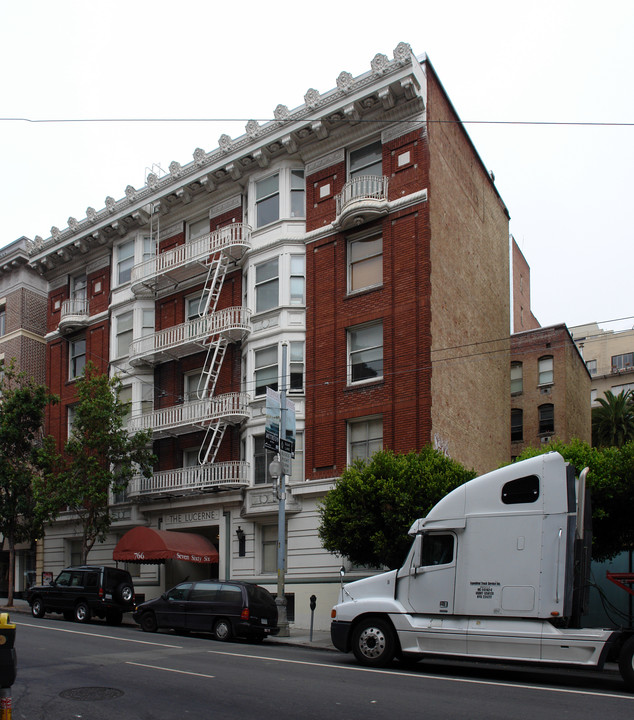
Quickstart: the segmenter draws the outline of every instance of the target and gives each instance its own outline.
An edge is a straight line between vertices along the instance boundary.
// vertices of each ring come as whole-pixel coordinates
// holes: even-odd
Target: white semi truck
[[[517,661],[601,669],[606,661],[618,662],[621,674],[630,689],[634,689],[634,629],[581,628],[581,618],[587,598],[590,566],[590,510],[585,484],[587,469],[576,478],[574,468],[555,452],[510,465],[476,478],[453,490],[432,508],[428,515],[415,521],[409,532],[414,541],[402,568],[343,585],[332,614],[331,635],[334,646],[344,652],[352,651],[360,664],[383,667],[396,656],[404,659],[438,655],[490,660]]]

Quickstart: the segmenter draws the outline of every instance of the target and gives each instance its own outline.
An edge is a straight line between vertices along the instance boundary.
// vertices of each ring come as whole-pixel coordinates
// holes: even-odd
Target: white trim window
[[[133,339],[134,327],[134,311],[129,311],[116,316],[116,340],[115,345],[117,358],[125,357],[129,355],[129,349]]]
[[[278,345],[273,345],[255,351],[254,356],[254,376],[255,396],[262,396],[266,394],[266,388],[269,387],[274,390],[278,390]]]
[[[134,265],[135,257],[135,240],[133,239],[117,246],[117,285],[121,285],[130,282],[132,269]]]
[[[153,334],[155,331],[155,310],[153,307],[148,309],[142,309],[142,317],[141,336],[144,337]]]
[[[280,204],[279,181],[280,179],[279,172],[255,183],[255,206],[256,228],[259,228],[279,220],[280,216]]]
[[[351,293],[373,287],[381,286],[383,282],[383,249],[381,236],[351,239],[348,243],[348,292]]]
[[[382,145],[380,139],[372,143],[356,149],[349,152],[349,179],[359,176],[382,176]]]
[[[71,297],[73,300],[82,301],[86,300],[87,296],[87,279],[85,274],[71,277]]]
[[[200,400],[199,394],[202,390],[201,382],[203,371],[200,369],[195,371],[184,374],[183,378],[184,386],[184,402],[188,403]]]
[[[275,173],[254,182],[254,204],[253,209],[255,220],[255,228],[259,229],[283,219],[305,219],[305,174],[303,168],[284,168]]]
[[[277,572],[277,557],[278,535],[278,525],[273,524],[262,525],[260,530],[261,534],[261,572],[264,574],[272,574]]]
[[[121,386],[118,395],[118,399],[121,404],[125,406],[126,411],[123,417],[123,422],[125,426],[132,416],[133,398],[133,388],[131,384]]]
[[[348,462],[349,464],[356,460],[369,460],[374,453],[382,449],[383,445],[383,421],[381,416],[351,420],[347,422],[348,438]]]
[[[510,373],[511,389],[511,395],[518,395],[522,393],[523,389],[523,363],[518,361],[511,363]]]
[[[305,255],[290,255],[290,285],[289,289],[291,305],[305,305]]]
[[[303,169],[292,169],[290,175],[290,218],[305,218],[305,178]]]
[[[86,340],[84,336],[70,341],[69,344],[69,379],[75,379],[83,374],[86,363]]]
[[[379,380],[383,378],[383,323],[380,321],[360,326],[349,328],[347,332],[348,340],[348,385]]]
[[[254,473],[254,485],[269,484],[273,482],[273,478],[270,476],[269,469],[270,464],[274,459],[276,455],[272,450],[265,448],[265,435],[257,435],[253,437],[254,447],[253,461]]]
[[[538,385],[552,385],[554,380],[554,361],[553,356],[545,356],[538,359]]]
[[[256,312],[263,312],[279,306],[279,258],[274,259],[255,265],[255,292],[256,300],[255,304]]]
[[[187,223],[187,242],[192,242],[205,235],[210,233],[210,221],[208,217],[204,217],[204,218],[192,221]]]
[[[294,341],[289,343],[289,393],[304,393],[304,365],[305,367],[304,352],[305,344],[301,341]]]

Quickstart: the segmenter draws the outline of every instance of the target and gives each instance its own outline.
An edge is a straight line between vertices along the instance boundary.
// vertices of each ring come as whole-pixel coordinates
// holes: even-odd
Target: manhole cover
[[[101,687],[79,687],[81,688],[69,689],[61,692],[59,697],[76,700],[87,701],[96,701],[116,698],[122,696],[124,692],[115,688]]]

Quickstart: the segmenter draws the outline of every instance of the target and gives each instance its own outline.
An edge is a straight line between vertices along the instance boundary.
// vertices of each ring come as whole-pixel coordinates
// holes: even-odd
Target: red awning
[[[201,535],[192,533],[156,530],[145,526],[139,526],[128,531],[117,544],[113,552],[113,560],[118,561],[124,561],[136,563],[158,563],[170,559],[174,559],[200,563],[217,563],[219,559],[218,551],[210,541]]]

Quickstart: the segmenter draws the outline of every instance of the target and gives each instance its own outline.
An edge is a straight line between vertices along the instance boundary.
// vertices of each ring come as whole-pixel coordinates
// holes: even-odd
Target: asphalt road
[[[594,720],[598,717],[628,718],[634,713],[634,693],[627,693],[617,673],[577,673],[461,663],[419,663],[409,668],[396,663],[385,671],[360,668],[349,655],[269,642],[258,645],[240,642],[223,644],[201,634],[184,637],[169,633],[146,634],[131,626],[109,627],[101,623],[79,625],[48,616],[43,619],[17,617],[16,646],[18,654],[18,676],[12,690],[13,720],[113,720],[180,720],[186,717],[219,720],[249,719],[352,720],[363,718],[398,720],[422,716],[427,720],[522,719],[559,720],[563,717]]]

